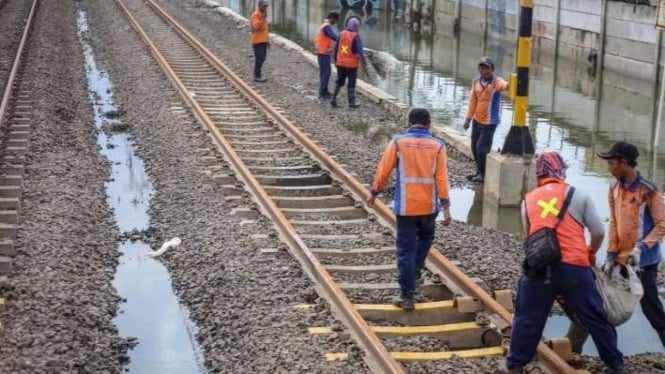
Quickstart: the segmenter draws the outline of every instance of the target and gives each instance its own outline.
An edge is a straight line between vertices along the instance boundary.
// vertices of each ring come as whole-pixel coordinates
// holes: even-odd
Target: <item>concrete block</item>
[[[458,132],[450,127],[439,125],[434,124],[432,131],[434,135],[441,137],[445,140],[448,146],[454,148],[458,151],[463,154],[468,158],[473,159],[473,155],[470,144],[470,138]]]
[[[12,257],[15,255],[14,242],[13,240],[9,239],[1,239],[0,242],[0,256]]]
[[[18,175],[0,175],[0,185],[3,186],[22,186],[22,182],[23,180],[22,176]]]
[[[15,224],[0,223],[0,238],[10,239],[14,239],[16,236],[17,229],[17,225]]]
[[[11,272],[12,268],[12,262],[13,262],[12,258],[4,256],[0,256],[0,274],[7,274]]]
[[[499,207],[518,207],[523,199],[523,195],[528,191],[529,187],[535,185],[535,163],[531,162],[526,166],[524,158],[507,155],[503,155],[496,152],[491,152],[487,157],[486,171],[484,187],[484,196],[485,200]]]

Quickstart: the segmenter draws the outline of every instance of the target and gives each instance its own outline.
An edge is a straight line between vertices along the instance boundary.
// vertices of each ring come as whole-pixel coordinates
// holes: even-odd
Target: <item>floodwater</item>
[[[160,262],[147,255],[152,251],[148,244],[140,240],[121,242],[118,249],[121,255],[113,284],[119,294],[126,302],[121,305],[119,313],[114,320],[121,336],[137,338],[138,344],[129,353],[130,361],[124,371],[138,373],[205,373],[202,351],[195,339],[196,328],[189,318],[189,311],[179,303],[172,288],[168,271]],[[84,51],[89,95],[93,107],[95,128],[99,131],[97,141],[101,153],[112,165],[110,178],[106,185],[108,203],[113,209],[116,222],[122,232],[142,231],[150,228],[148,211],[153,190],[152,184],[146,174],[143,161],[136,156],[134,146],[126,129],[118,118],[118,112],[112,100],[112,86],[108,75],[98,69],[89,40],[87,14],[81,10],[78,15],[79,38]]]
[[[665,150],[654,148],[651,140],[655,137],[654,104],[654,83],[603,71],[597,71],[586,61],[574,61],[558,57],[536,40],[533,45],[528,121],[537,151],[558,150],[568,162],[568,181],[591,196],[604,222],[608,222],[609,210],[606,196],[611,177],[606,169],[606,163],[595,156],[596,152],[609,148],[614,141],[625,140],[635,143],[640,151],[639,167],[644,175],[663,186],[665,179]],[[384,10],[324,8],[323,1],[289,0],[271,0],[269,11],[271,30],[292,40],[307,48],[312,48],[315,35],[325,15],[332,11],[340,12],[342,23],[351,16],[358,16],[364,21],[360,32],[365,48],[383,52],[369,82],[413,107],[424,107],[430,110],[437,125],[451,127],[463,133],[462,125],[468,104],[471,81],[477,73],[476,64],[480,56],[491,56],[496,63],[496,74],[507,78],[514,69],[516,46],[487,36],[506,32],[495,26],[491,34],[479,29],[477,34],[464,32],[455,37],[452,25],[424,24],[419,33]],[[518,209],[498,209],[482,201],[482,188],[453,189],[451,196],[453,219],[523,235]],[[639,309],[631,320],[618,329],[622,350],[627,354],[649,351],[665,351]],[[387,142],[392,134],[391,129],[377,129],[377,124],[350,124],[348,128],[372,141]],[[513,105],[507,98],[502,101],[502,123],[495,133],[493,150],[501,147],[512,122]],[[250,0],[224,0],[222,4],[248,18],[254,2]],[[545,335],[562,336],[567,327],[567,318],[555,317],[548,322]],[[585,353],[597,354],[590,338],[584,349]],[[663,144],[665,133],[661,130],[658,143]],[[604,247],[597,258],[604,261]]]

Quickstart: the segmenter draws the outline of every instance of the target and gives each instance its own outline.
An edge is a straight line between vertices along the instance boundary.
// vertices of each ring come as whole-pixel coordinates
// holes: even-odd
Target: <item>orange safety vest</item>
[[[543,185],[526,194],[525,200],[526,214],[528,221],[528,235],[531,235],[540,229],[545,227],[554,228],[557,222],[557,216],[564,203],[568,186],[566,183],[557,181]],[[561,262],[566,264],[582,266],[591,266],[589,255],[584,234],[584,228],[567,210],[557,230],[557,236],[562,256]]]
[[[334,40],[330,39],[329,37],[325,35],[324,30],[327,26],[331,26],[327,18],[319,28],[317,34],[315,42],[316,50],[319,55],[331,55],[334,45]]]
[[[381,191],[386,184],[395,166],[398,172],[395,183],[393,212],[397,215],[404,216],[412,216],[429,215],[438,211],[440,200],[449,198],[447,159],[445,144],[442,140],[434,137],[426,129],[411,129],[405,134],[397,136],[388,145],[379,163],[372,188],[376,191]]]
[[[352,52],[352,45],[354,39],[358,33],[349,30],[345,30],[340,33],[338,43],[336,61],[335,65],[338,67],[349,68],[359,68],[359,56]]]
[[[250,22],[251,30],[250,40],[252,45],[262,43],[269,43],[269,36],[267,15],[265,15],[258,9],[252,14]]]

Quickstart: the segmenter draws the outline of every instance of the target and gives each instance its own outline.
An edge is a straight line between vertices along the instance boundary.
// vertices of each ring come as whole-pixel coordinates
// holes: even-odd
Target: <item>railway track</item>
[[[319,286],[319,293],[329,302],[366,354],[366,361],[374,372],[393,373],[406,372],[401,362],[450,359],[454,356],[469,358],[503,355],[506,351],[506,335],[510,329],[512,298],[510,291],[489,292],[482,287],[482,282],[468,278],[456,266],[434,249],[428,258],[427,269],[435,281],[423,284],[418,290],[424,297],[411,314],[389,304],[398,287],[393,281],[396,269],[393,254],[395,217],[385,204],[378,202],[373,210],[363,205],[369,191],[271,105],[262,98],[202,45],[186,30],[151,0],[115,0],[132,26],[149,48],[155,60],[181,95],[191,112],[208,131],[230,168],[220,170],[214,177],[227,199],[249,193],[264,215],[270,218],[290,252],[300,263],[305,271]],[[542,342],[538,348],[537,366],[550,373],[572,373],[576,371]],[[439,351],[400,348],[422,346],[434,338],[438,343]],[[312,326],[310,333],[329,333],[328,326]]]
[[[0,290],[6,282],[7,275],[11,272],[14,253],[14,242],[19,223],[20,205],[24,169],[31,131],[31,125],[32,117],[31,110],[33,94],[22,87],[19,80],[23,78],[26,82],[29,78],[21,77],[20,70],[23,62],[26,46],[39,0],[34,0],[29,8],[25,7],[26,14],[9,13],[9,7],[18,3],[25,4],[29,3],[16,1],[11,4],[6,4],[12,0],[4,0],[0,5],[0,10],[7,11],[4,18],[0,16],[0,22],[8,16],[21,20],[25,20],[22,31],[18,37],[17,47],[13,56],[9,57],[3,53],[0,62],[0,88],[2,88],[2,97],[0,101],[0,137],[3,141],[0,145]],[[5,300],[0,297],[0,311],[5,309]],[[9,60],[11,64],[4,64]]]

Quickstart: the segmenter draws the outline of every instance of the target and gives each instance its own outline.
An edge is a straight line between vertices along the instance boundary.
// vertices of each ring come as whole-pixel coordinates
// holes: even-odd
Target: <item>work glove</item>
[[[464,130],[468,130],[468,129],[470,126],[471,119],[467,119],[469,118],[465,119],[463,126]]]
[[[628,256],[626,262],[626,264],[639,268],[640,264],[641,251],[637,246],[633,248],[633,249]]]

